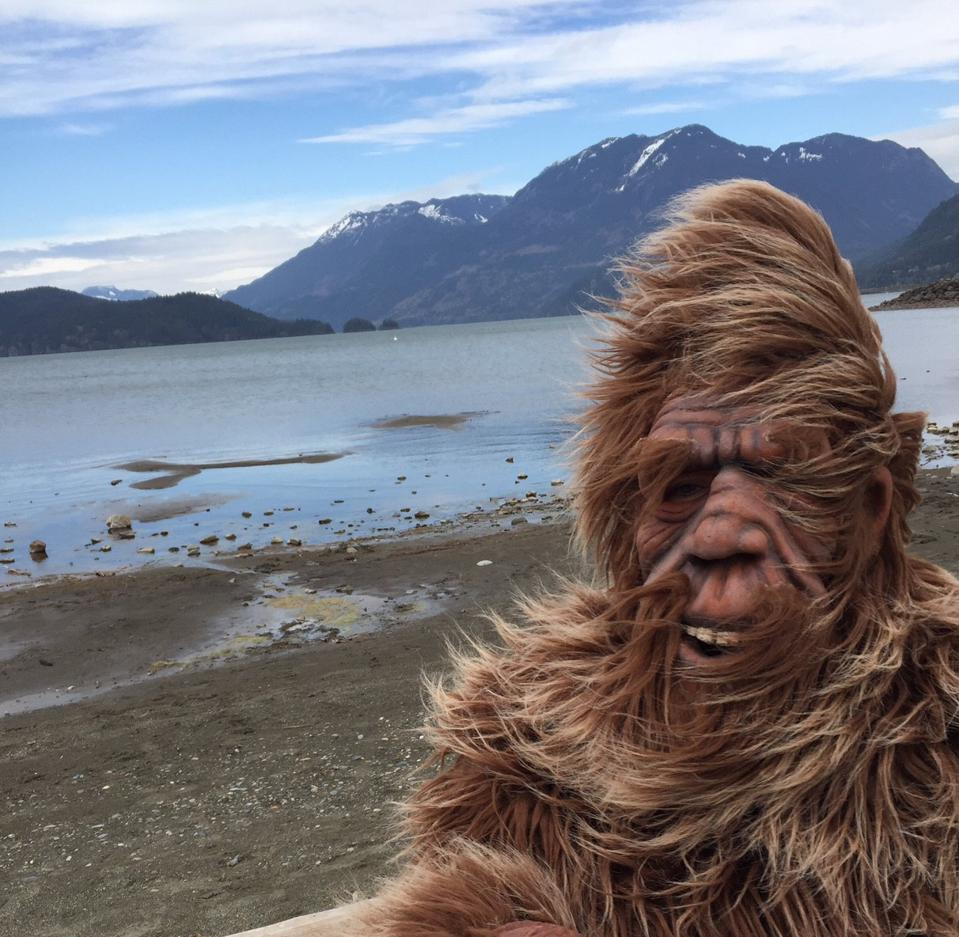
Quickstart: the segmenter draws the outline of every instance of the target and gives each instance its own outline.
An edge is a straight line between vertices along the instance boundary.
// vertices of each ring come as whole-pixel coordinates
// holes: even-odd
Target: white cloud
[[[56,132],[65,136],[82,136],[94,137],[102,135],[110,130],[109,126],[105,124],[69,122],[60,125],[56,128]]]
[[[252,268],[261,272],[283,261],[313,240],[313,235],[300,229],[262,225],[224,229],[198,229],[96,241],[52,244],[15,250],[0,250],[0,289],[11,290],[40,285],[49,285],[78,290],[91,285],[116,284],[122,288],[151,288],[163,293],[190,289],[229,288],[243,282],[241,272]]]
[[[0,290],[14,290],[43,284],[78,290],[90,285],[109,284],[125,288],[149,288],[165,294],[185,290],[228,290],[258,277],[313,242],[324,230],[350,210],[378,208],[389,202],[445,197],[468,191],[491,190],[482,184],[498,167],[481,172],[451,176],[421,187],[400,192],[371,194],[317,203],[253,203],[184,212],[157,213],[95,220],[78,226],[87,232],[82,238],[73,231],[38,240],[0,243]],[[259,221],[266,216],[272,220],[267,225]]]
[[[407,147],[419,144],[438,135],[469,132],[501,125],[515,118],[537,113],[550,112],[572,107],[572,102],[558,98],[549,99],[477,104],[443,110],[429,116],[352,128],[332,134],[304,139],[304,143],[362,143],[385,144]]]
[[[708,106],[702,101],[664,101],[624,108],[620,113],[626,115],[633,115],[642,116],[678,113],[701,110]]]
[[[335,0],[251,0],[240,6],[230,0],[205,0],[200,4],[178,0],[135,0],[74,3],[69,0],[5,0],[0,7],[0,61],[5,65],[0,86],[0,114],[21,115],[188,101],[204,95],[272,93],[270,85],[278,79],[306,76],[358,83],[432,72],[437,64],[432,50],[494,40],[512,34],[543,8],[562,9],[566,2],[534,0],[460,0],[444,4],[411,0],[399,16],[392,0],[362,0],[347,5]]]
[[[574,87],[621,82],[637,82],[654,87],[713,76],[744,78],[752,74],[812,76],[834,80],[851,80],[913,75],[956,64],[959,59],[959,18],[955,14],[954,0],[917,0],[907,5],[889,0],[875,0],[868,4],[852,4],[839,0],[781,0],[775,4],[753,0],[705,0],[675,6],[672,16],[581,31],[551,34],[465,51],[452,59],[452,64],[487,76],[481,94],[487,98],[562,92]]]
[[[375,85],[416,76],[446,76],[458,80],[462,106],[537,100],[591,86],[621,84],[631,89],[695,85],[704,81],[743,83],[801,94],[816,82],[916,76],[953,80],[959,68],[959,23],[954,0],[872,0],[867,5],[835,0],[686,0],[637,12],[628,5],[604,13],[605,27],[590,25],[589,14],[602,7],[557,0],[453,0],[443,3],[410,0],[399,15],[394,0],[247,0],[241,6],[230,0],[129,0],[121,4],[111,0],[5,0],[0,6],[0,114],[39,114],[145,105],[166,106],[213,98],[292,93],[304,86]],[[316,138],[340,142],[352,131],[317,127]]]
[[[15,254],[9,259],[10,267],[0,268],[0,278],[20,280],[37,280],[47,282],[56,275],[70,274],[89,270],[100,265],[101,261],[95,259],[65,255],[40,256],[26,252]]]

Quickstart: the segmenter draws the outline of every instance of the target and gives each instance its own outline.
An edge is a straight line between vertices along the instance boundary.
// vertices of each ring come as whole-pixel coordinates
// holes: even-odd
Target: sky
[[[489,0],[194,0],[0,0],[0,291],[47,284],[76,290],[90,285],[221,292],[256,278],[311,243],[350,210],[369,210],[391,202],[477,192],[511,194],[546,166],[609,136],[656,133],[699,122],[738,143],[773,147],[834,131],[919,146],[959,181],[959,4],[954,0],[804,0],[674,0],[667,2]]]

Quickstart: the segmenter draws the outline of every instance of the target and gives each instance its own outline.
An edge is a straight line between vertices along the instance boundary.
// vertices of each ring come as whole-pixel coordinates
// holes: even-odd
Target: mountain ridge
[[[907,288],[959,275],[959,194],[938,204],[907,237],[865,260],[860,266],[860,279],[863,284],[876,289],[894,289]]]
[[[588,293],[611,290],[609,263],[657,225],[663,208],[675,195],[697,185],[734,178],[760,178],[802,198],[825,214],[845,255],[855,260],[906,236],[938,202],[959,192],[959,187],[921,150],[834,132],[772,148],[738,144],[697,123],[656,134],[608,137],[546,167],[512,196],[466,196],[387,206],[375,212],[351,212],[310,246],[262,277],[225,294],[226,298],[274,316],[319,316],[337,326],[356,314],[376,321],[388,316],[405,325],[486,320],[573,313]],[[456,216],[460,223],[443,223],[429,214]],[[495,200],[487,213],[476,208],[482,199]],[[468,219],[469,212],[483,215],[483,222]]]

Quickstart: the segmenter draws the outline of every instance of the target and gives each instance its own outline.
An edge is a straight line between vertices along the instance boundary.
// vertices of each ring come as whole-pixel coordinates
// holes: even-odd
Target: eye
[[[697,480],[680,480],[669,487],[664,494],[664,501],[669,502],[683,502],[697,500],[705,496],[708,491],[708,486],[705,482]]]

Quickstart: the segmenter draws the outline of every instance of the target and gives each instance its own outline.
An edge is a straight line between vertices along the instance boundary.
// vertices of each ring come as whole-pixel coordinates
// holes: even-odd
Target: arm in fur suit
[[[569,909],[551,876],[533,860],[516,852],[494,849],[460,840],[411,865],[401,877],[391,883],[363,912],[363,937],[580,937],[575,931],[563,926],[571,923]]]

